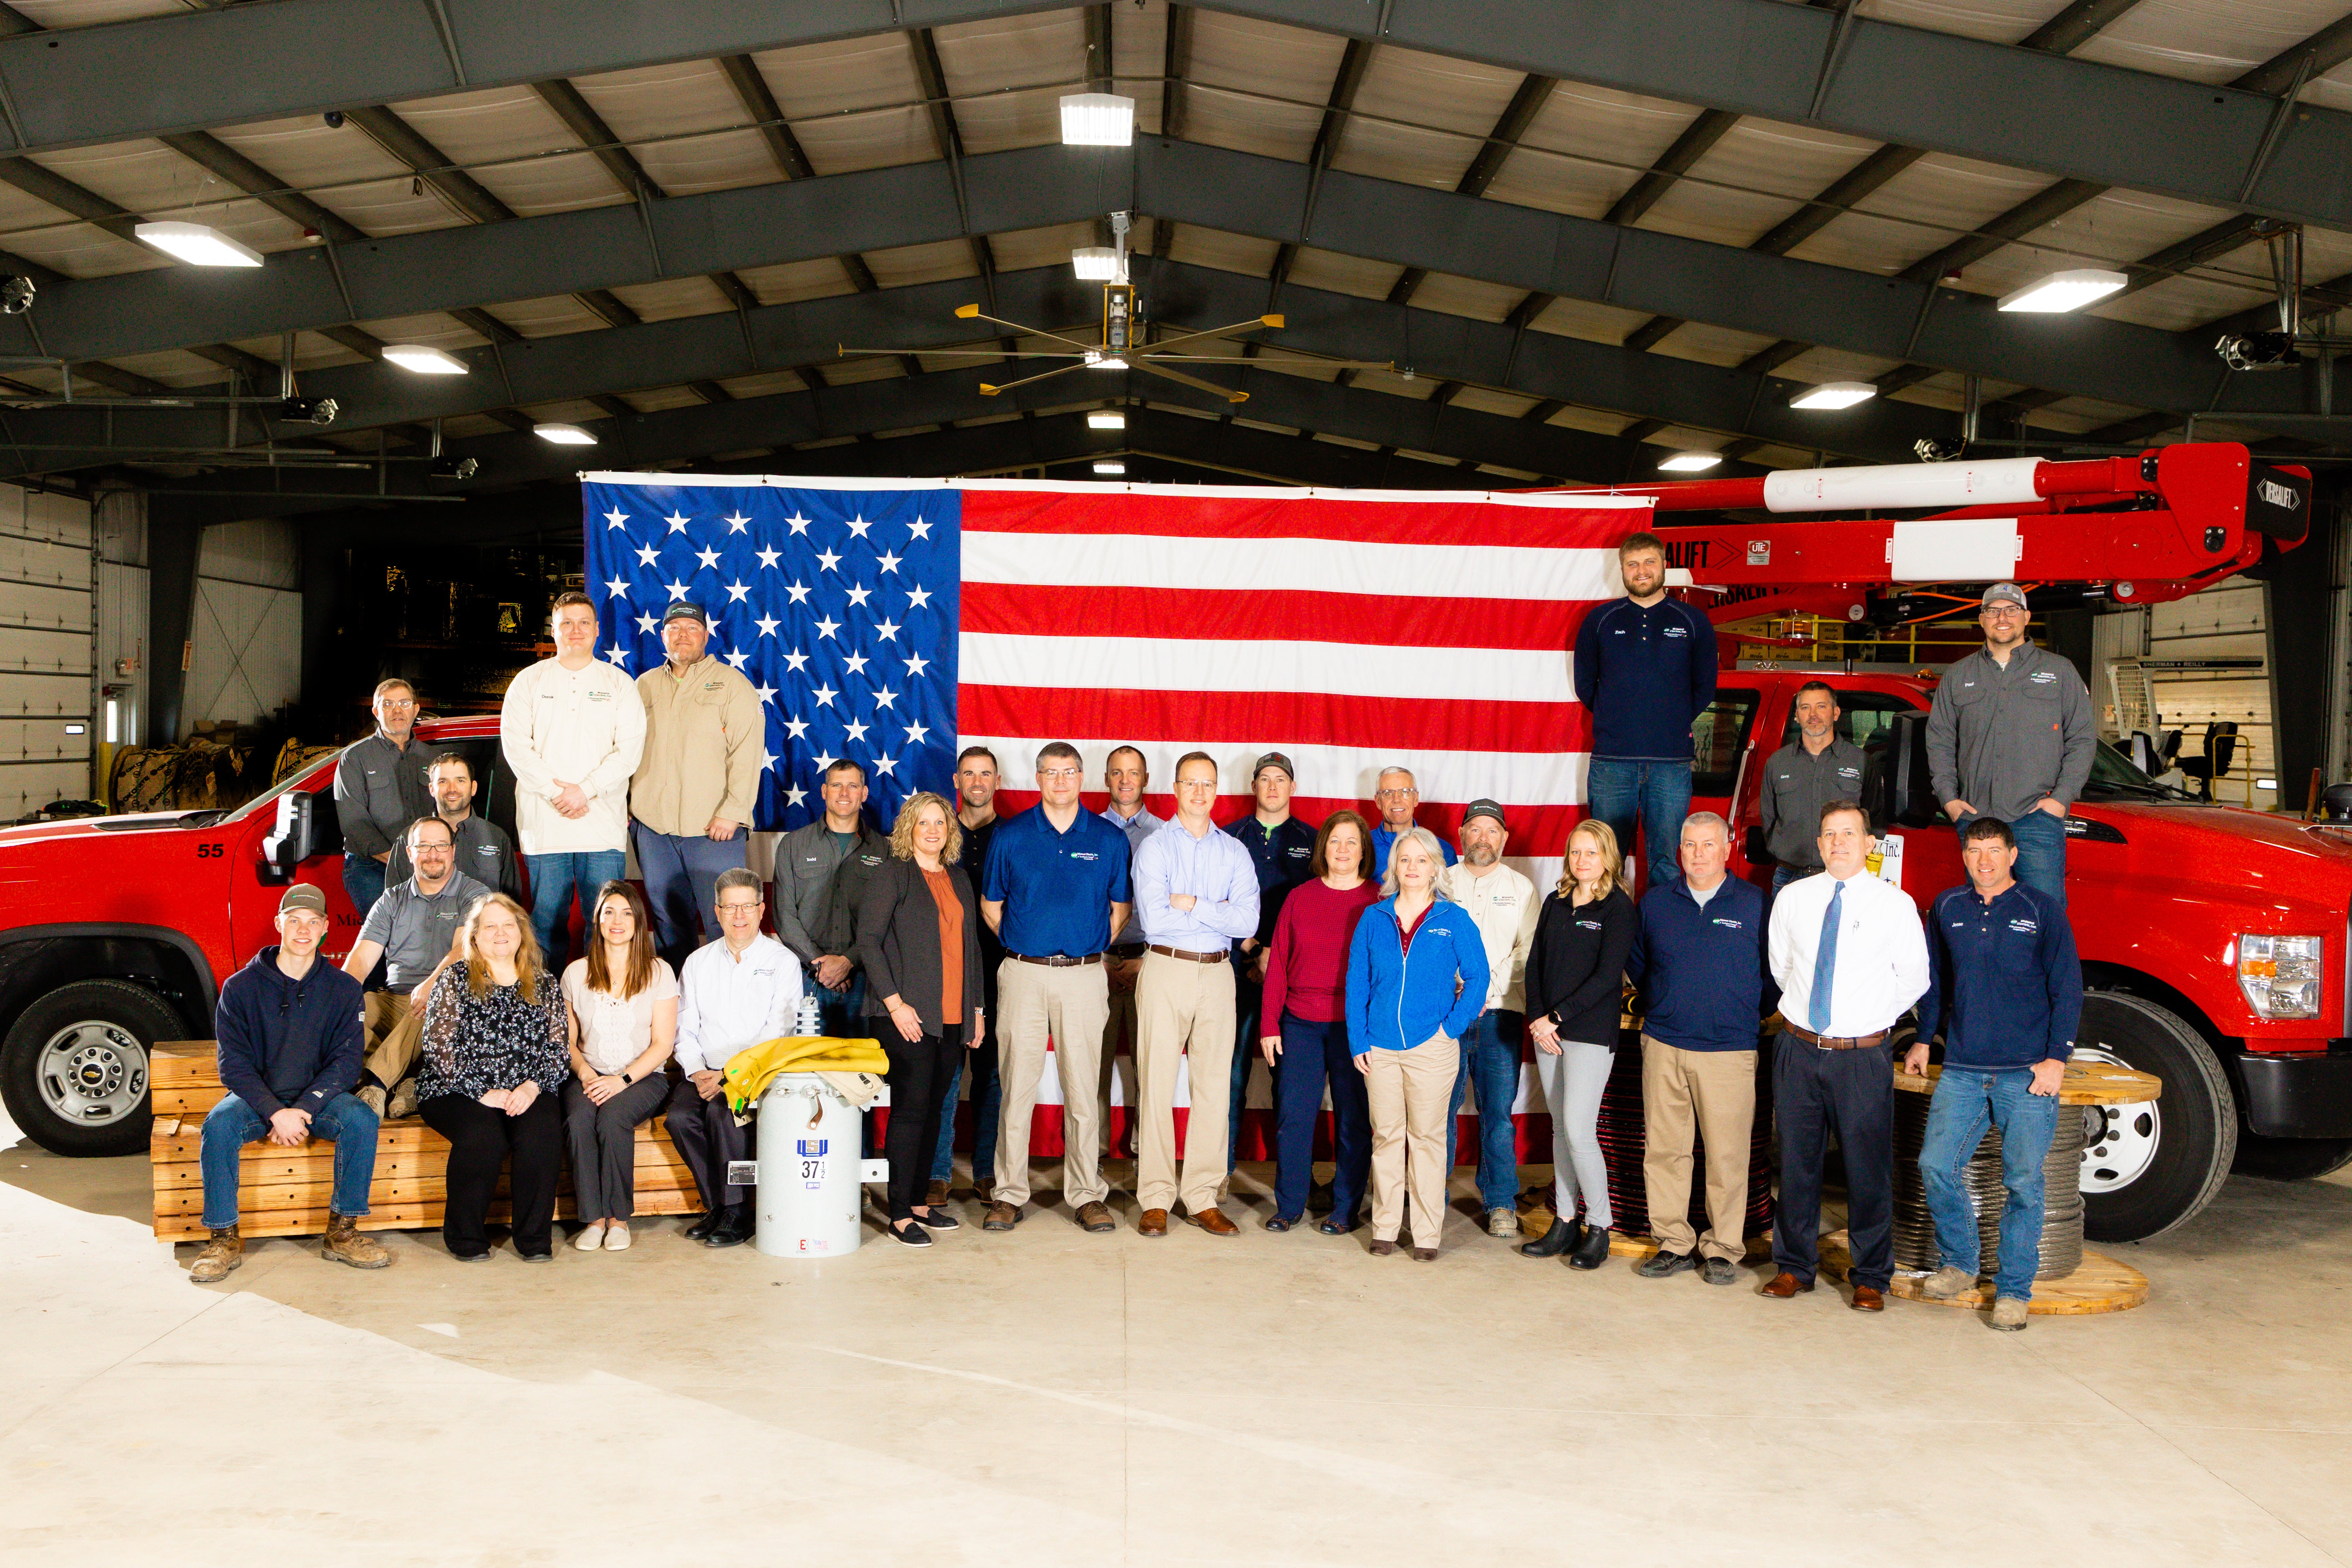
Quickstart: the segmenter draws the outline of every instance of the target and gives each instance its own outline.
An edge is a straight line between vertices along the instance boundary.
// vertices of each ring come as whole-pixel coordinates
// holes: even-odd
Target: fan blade
[[[1276,358],[1261,355],[1244,359],[1236,355],[1165,354],[1151,349],[1143,357],[1178,363],[1195,363],[1258,367],[1294,366],[1318,367],[1333,370],[1345,369],[1394,371],[1394,362],[1357,361],[1312,357]]]
[[[1245,402],[1249,394],[1231,390],[1202,379],[1156,363],[1150,357],[1130,357],[1129,364],[1133,368],[1167,378],[1197,389],[1212,393],[1233,404]]]
[[[986,359],[1055,358],[1080,360],[1084,354],[1069,351],[1010,351],[997,348],[977,349],[930,348],[866,348],[851,349],[841,347],[840,355],[886,355],[894,357],[909,354],[926,358],[965,357]]]
[[[1099,350],[1100,345],[1080,342],[1046,330],[1013,322],[982,313],[977,305],[966,305],[956,308],[955,314],[960,319],[981,321],[1003,327],[1024,335],[1042,337],[1067,343],[1079,350]]]
[[[998,384],[982,383],[978,390],[984,396],[991,396],[1086,367],[1082,362],[1060,367],[1014,382]]]
[[[1285,323],[1285,317],[1278,315],[1265,315],[1249,321],[1214,329],[1188,333],[1150,346],[1150,352],[1157,352],[1184,343],[1224,338],[1236,333],[1263,329],[1280,329]]]

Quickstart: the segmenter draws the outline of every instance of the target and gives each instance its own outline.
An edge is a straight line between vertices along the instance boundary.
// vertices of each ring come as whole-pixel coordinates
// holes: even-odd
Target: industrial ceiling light
[[[257,268],[263,266],[263,258],[256,250],[208,226],[179,221],[159,221],[136,224],[133,230],[136,239],[192,266]]]
[[[1099,476],[1123,476],[1126,471],[1126,466],[1122,460],[1097,460],[1092,466],[1094,473]]]
[[[1065,94],[1059,100],[1062,121],[1062,142],[1068,145],[1106,146],[1129,146],[1133,139],[1135,100],[1119,95],[1104,93]]]
[[[2062,313],[2074,310],[2120,290],[2129,280],[2122,272],[2092,268],[2056,271],[2000,298],[1997,307],[2000,310],[2046,313]]]
[[[469,368],[465,363],[439,349],[417,344],[394,344],[382,349],[382,356],[386,362],[415,374],[439,375],[468,374]]]
[[[534,426],[534,433],[541,438],[553,444],[564,446],[589,446],[597,444],[595,437],[579,426],[566,423],[543,423]]]
[[[1080,280],[1108,282],[1118,280],[1119,270],[1119,254],[1117,248],[1109,247],[1088,247],[1073,249],[1071,258],[1076,278]]]
[[[333,424],[340,412],[336,400],[331,397],[314,398],[290,396],[280,400],[276,417],[282,422],[306,423],[323,427]]]
[[[433,460],[428,468],[429,477],[436,479],[463,480],[473,478],[479,468],[478,459],[473,457],[455,458],[446,456]]]
[[[1087,416],[1087,424],[1090,428],[1101,430],[1123,430],[1126,426],[1126,417],[1123,412],[1113,410],[1099,410],[1090,412]]]
[[[1657,467],[1664,472],[1695,472],[1715,468],[1724,460],[1719,452],[1698,450],[1677,451],[1661,460]]]
[[[1821,384],[1809,387],[1790,399],[1790,407],[1800,409],[1837,410],[1850,407],[1876,396],[1876,388],[1872,384],[1848,381]]]

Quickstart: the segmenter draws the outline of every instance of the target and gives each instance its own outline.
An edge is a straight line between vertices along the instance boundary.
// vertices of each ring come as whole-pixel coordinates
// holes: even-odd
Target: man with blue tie
[[[1908,895],[1870,872],[1865,860],[1873,837],[1867,814],[1852,800],[1832,800],[1822,808],[1818,843],[1825,870],[1786,887],[1770,912],[1769,952],[1784,1022],[1774,1059],[1773,1087],[1780,1147],[1780,1179],[1773,1251],[1777,1272],[1761,1294],[1782,1300],[1814,1289],[1821,1191],[1827,1131],[1835,1128],[1846,1173],[1853,1310],[1880,1312],[1892,1274],[1892,1058],[1888,1041],[1895,1025],[1927,987],[1930,973],[1924,930]]]

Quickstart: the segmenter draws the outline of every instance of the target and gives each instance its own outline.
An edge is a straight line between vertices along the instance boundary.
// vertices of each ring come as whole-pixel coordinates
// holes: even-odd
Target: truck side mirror
[[[265,884],[282,885],[292,881],[301,865],[314,854],[314,824],[315,796],[311,792],[296,787],[278,797],[276,820],[272,833],[262,841],[261,879]]]

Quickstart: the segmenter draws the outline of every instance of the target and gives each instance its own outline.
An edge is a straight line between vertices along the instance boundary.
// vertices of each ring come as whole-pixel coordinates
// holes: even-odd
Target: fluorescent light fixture
[[[1126,471],[1126,466],[1122,460],[1098,460],[1092,465],[1094,473],[1100,476],[1123,476]]]
[[[1089,247],[1073,249],[1071,258],[1077,279],[1087,281],[1116,281],[1118,274],[1118,253],[1116,248],[1106,247]]]
[[[1721,453],[1699,450],[1687,450],[1676,452],[1661,460],[1658,466],[1663,472],[1695,472],[1715,468],[1723,461]]]
[[[1062,96],[1059,100],[1062,121],[1062,142],[1067,145],[1128,146],[1133,142],[1135,100],[1116,94],[1081,93]]]
[[[1126,371],[1130,367],[1124,359],[1116,355],[1102,355],[1098,357],[1089,359],[1086,362],[1089,368],[1107,371]]]
[[[468,374],[469,367],[463,362],[439,349],[417,344],[393,344],[382,349],[382,356],[386,362],[417,374],[453,375]]]
[[[541,438],[554,444],[567,446],[589,446],[597,444],[595,437],[579,426],[562,423],[544,423],[534,426],[534,432]]]
[[[1876,396],[1876,386],[1864,382],[1834,382],[1812,385],[1790,399],[1791,408],[1833,410],[1850,407]]]
[[[263,257],[250,247],[208,226],[179,221],[141,222],[134,226],[135,238],[187,264],[197,266],[257,268],[263,265]]]
[[[1090,412],[1087,416],[1087,424],[1090,428],[1107,430],[1120,430],[1126,428],[1126,417],[1123,412],[1113,410],[1099,410]]]
[[[2129,281],[2123,272],[2103,269],[2084,268],[2056,271],[2000,298],[1997,308],[2002,311],[2059,313],[2075,310],[2121,289]]]

